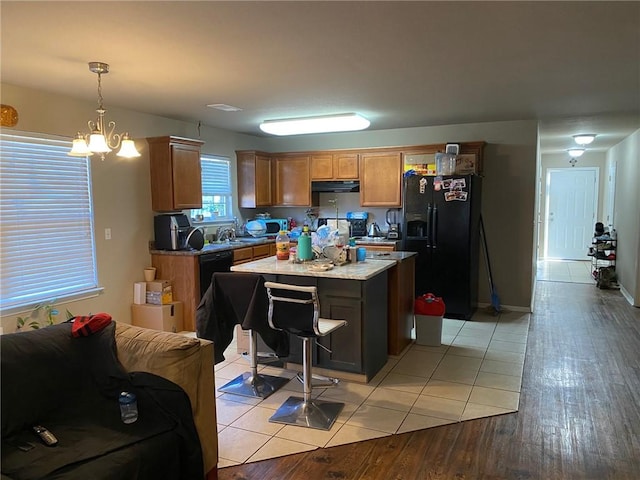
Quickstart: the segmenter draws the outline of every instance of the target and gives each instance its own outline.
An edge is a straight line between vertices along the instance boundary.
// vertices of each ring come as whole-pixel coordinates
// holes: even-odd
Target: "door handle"
[[[438,210],[436,205],[434,205],[432,215],[432,226],[433,238],[432,245],[434,248],[437,247],[437,212]]]
[[[430,202],[427,207],[427,229],[426,234],[427,246],[430,247],[431,245],[431,221],[433,210],[432,204]]]

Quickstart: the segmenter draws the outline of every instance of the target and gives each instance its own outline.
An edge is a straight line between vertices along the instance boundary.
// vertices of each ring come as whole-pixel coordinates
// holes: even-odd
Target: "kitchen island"
[[[337,330],[327,337],[319,338],[313,353],[313,366],[324,370],[345,373],[341,377],[366,383],[374,377],[387,361],[387,333],[388,271],[397,265],[395,260],[368,260],[364,262],[350,263],[325,271],[317,271],[310,268],[308,264],[300,264],[279,260],[275,256],[233,266],[232,271],[262,274],[268,281],[317,287],[321,310],[321,317],[347,320],[347,325]],[[302,341],[295,336],[291,336],[291,353],[285,360],[292,363],[302,364]]]

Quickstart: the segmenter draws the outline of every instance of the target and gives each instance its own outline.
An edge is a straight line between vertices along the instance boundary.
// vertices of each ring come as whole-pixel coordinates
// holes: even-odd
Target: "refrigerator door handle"
[[[426,234],[427,246],[430,247],[431,245],[431,237],[432,233],[431,228],[431,222],[433,207],[431,203],[428,203],[427,208],[427,215],[426,230]]]
[[[435,248],[437,247],[437,214],[438,210],[437,205],[434,204],[431,218],[432,224],[431,231],[432,229],[432,247]]]

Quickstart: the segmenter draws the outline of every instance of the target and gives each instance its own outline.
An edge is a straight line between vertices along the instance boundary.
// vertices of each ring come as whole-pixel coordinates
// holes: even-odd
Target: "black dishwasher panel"
[[[211,283],[213,273],[218,272],[229,272],[233,261],[233,252],[229,250],[217,252],[206,253],[199,255],[200,283],[200,297],[201,299]]]

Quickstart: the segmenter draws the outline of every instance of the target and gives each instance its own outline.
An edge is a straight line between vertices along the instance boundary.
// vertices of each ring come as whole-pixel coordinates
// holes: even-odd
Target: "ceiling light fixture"
[[[577,158],[581,156],[582,156],[586,149],[582,148],[572,148],[567,150],[568,153],[571,158],[570,157],[569,163],[570,163],[573,168],[577,162]]]
[[[573,138],[576,144],[581,145],[587,145],[593,142],[596,136],[596,134],[576,134],[578,135],[573,135]]]
[[[581,156],[584,154],[585,150],[584,148],[572,148],[567,150],[568,154],[573,158],[576,158]]]
[[[279,136],[304,134],[354,131],[366,129],[370,124],[369,120],[355,113],[341,114],[287,119],[275,120],[268,120],[260,124],[260,129],[264,132]]]
[[[113,133],[115,128],[115,121],[110,121],[105,127],[105,122],[104,118],[106,111],[103,106],[103,102],[101,82],[101,75],[109,72],[109,65],[101,62],[89,62],[89,70],[98,75],[98,107],[96,110],[98,116],[95,122],[91,120],[87,121],[90,133],[86,134],[78,132],[73,142],[72,150],[68,153],[71,156],[87,156],[95,154],[99,154],[103,161],[106,154],[120,147],[117,155],[122,157],[129,158],[139,157],[140,153],[136,149],[135,144],[127,131],[123,134]],[[105,128],[109,128],[108,133]]]

